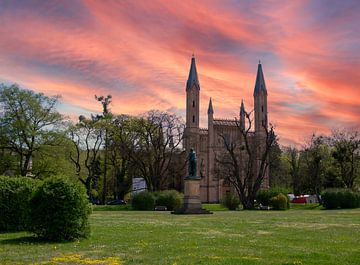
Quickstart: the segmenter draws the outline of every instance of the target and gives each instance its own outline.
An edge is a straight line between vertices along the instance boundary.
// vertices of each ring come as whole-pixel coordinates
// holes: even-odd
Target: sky
[[[58,110],[71,118],[101,111],[101,105],[94,100],[94,95],[112,95],[112,113],[138,115],[152,109],[172,112],[185,118],[185,91],[192,53],[195,55],[201,90],[201,126],[206,128],[208,100],[212,97],[215,118],[233,118],[238,116],[242,98],[248,111],[253,108],[253,93],[258,62],[261,60],[267,87],[269,120],[275,126],[281,145],[300,145],[313,133],[330,133],[332,129],[360,127],[360,0],[308,0],[277,1],[233,0],[225,1],[199,0],[195,1],[153,0],[86,1],[76,0],[23,1],[0,0],[0,83],[10,84],[16,83],[25,88],[51,95],[61,94],[62,98]]]

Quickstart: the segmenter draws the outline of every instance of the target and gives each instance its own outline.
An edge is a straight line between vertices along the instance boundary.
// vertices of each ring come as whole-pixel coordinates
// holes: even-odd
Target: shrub
[[[240,203],[239,197],[231,193],[226,193],[226,194],[223,199],[222,198],[221,204],[230,210],[236,210]]]
[[[340,202],[340,208],[347,209],[351,208],[355,208],[360,207],[360,204],[358,199],[359,195],[359,194],[356,193],[349,190],[342,190],[338,192],[338,198]]]
[[[284,210],[288,209],[288,200],[287,196],[281,193],[270,199],[270,204],[273,208],[275,210]]]
[[[340,204],[339,201],[336,190],[326,190],[322,193],[321,197],[323,206],[327,209],[334,209],[338,208]]]
[[[275,188],[266,189],[262,189],[257,192],[257,194],[256,199],[258,203],[264,206],[271,206],[270,199],[271,201],[271,198],[275,197],[281,193],[283,194],[287,194],[287,189],[279,187],[273,187]],[[288,202],[288,199],[287,200]]]
[[[325,190],[322,194],[322,201],[323,205],[326,209],[349,208],[355,208],[360,207],[360,193],[345,189],[327,189],[329,190]]]
[[[24,230],[29,227],[30,217],[30,200],[38,182],[35,180],[28,177],[7,177],[3,176],[5,177],[0,177],[0,207],[1,211],[0,218],[0,231],[17,231]]]
[[[88,202],[88,199],[84,187],[67,179],[59,177],[52,177],[45,180],[41,186],[37,190],[31,200],[31,231],[40,237],[45,239],[54,241],[73,240],[88,236],[90,232],[88,217],[91,212],[91,206]]]
[[[154,210],[155,202],[154,196],[152,193],[145,191],[134,195],[132,199],[132,206],[134,210]]]
[[[183,198],[182,194],[175,190],[167,190],[159,192],[156,198],[156,205],[162,206],[166,206],[167,210],[173,210],[177,208],[181,207],[182,203],[182,198]]]

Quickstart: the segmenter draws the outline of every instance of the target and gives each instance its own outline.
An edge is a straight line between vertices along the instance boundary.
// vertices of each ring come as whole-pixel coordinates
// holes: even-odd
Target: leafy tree
[[[181,153],[178,148],[183,138],[184,125],[180,118],[175,115],[164,112],[156,111],[150,111],[142,117],[132,120],[132,129],[130,145],[124,144],[125,152],[129,155],[131,163],[135,166],[137,171],[136,174],[144,178],[147,184],[148,189],[152,191],[162,190],[167,188],[169,180],[168,178],[170,169],[174,170],[178,167],[173,167],[176,157]]]
[[[345,187],[353,190],[356,178],[360,175],[360,157],[359,153],[360,147],[360,139],[357,131],[347,131],[333,131],[331,138],[331,143],[333,147],[332,155],[335,163],[339,168],[341,179]]]
[[[39,155],[44,151],[43,146],[56,146],[60,144],[62,139],[59,135],[63,117],[57,112],[55,107],[60,96],[48,97],[42,93],[38,93],[28,90],[22,90],[15,84],[10,86],[0,85],[0,103],[2,108],[2,112],[0,117],[1,133],[1,150],[7,150],[8,154],[16,156],[17,160],[16,167],[20,175],[24,176],[31,173],[31,168],[32,158],[35,154]]]
[[[124,199],[124,196],[130,191],[132,183],[132,179],[136,174],[137,170],[132,158],[135,148],[138,138],[136,131],[136,128],[138,119],[127,115],[120,115],[114,117],[109,128],[109,141],[108,146],[109,158],[111,166],[112,185],[113,189],[114,199]]]
[[[289,173],[289,163],[287,157],[288,159],[286,152],[288,150],[283,151],[280,147],[278,141],[276,140],[269,153],[269,181],[270,187],[291,187],[292,185],[292,178],[290,174]]]
[[[319,202],[321,202],[320,194],[322,190],[324,182],[325,177],[327,173],[327,169],[331,165],[330,154],[330,149],[326,142],[326,138],[323,136],[318,136],[313,134],[310,140],[302,151],[301,156],[304,162],[304,165],[302,173],[305,177],[305,181],[307,184],[307,190],[304,190],[309,193],[316,194],[318,198]]]

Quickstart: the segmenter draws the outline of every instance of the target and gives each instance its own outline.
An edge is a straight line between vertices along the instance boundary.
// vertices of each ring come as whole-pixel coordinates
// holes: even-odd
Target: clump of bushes
[[[88,218],[91,212],[91,206],[89,203],[84,187],[67,179],[58,177],[53,177],[45,180],[41,186],[36,191],[30,202],[31,204],[31,227],[30,231],[43,238],[54,241],[72,240],[89,236],[90,228]]]
[[[39,182],[35,180],[28,177],[10,177],[0,176],[0,207],[1,211],[0,218],[0,231],[18,231],[25,230],[29,227],[30,223],[30,201],[32,197],[32,194],[35,190]]]
[[[279,194],[275,196],[270,199],[270,204],[274,210],[285,210],[289,208],[289,206],[288,197],[285,195],[281,193],[279,193]]]
[[[221,204],[230,210],[236,210],[238,207],[240,203],[239,197],[233,194],[228,192],[228,194],[227,192],[222,200],[221,199]]]
[[[155,198],[154,194],[146,191],[135,194],[132,198],[132,208],[135,210],[154,210],[155,202]]]
[[[156,205],[161,206],[166,206],[167,210],[173,211],[171,210],[173,210],[181,207],[183,198],[182,194],[175,190],[167,190],[157,193],[157,194],[155,202]]]
[[[183,195],[175,190],[164,190],[166,191],[152,192],[148,192],[146,191],[133,195],[132,200],[132,208],[135,210],[154,210],[155,206],[165,206],[169,210],[173,210],[180,207],[182,205]]]
[[[342,209],[356,208],[360,207],[360,193],[358,192],[354,192],[350,190],[346,189],[328,189],[323,192],[321,196],[323,206],[327,209],[331,209],[344,208]]]
[[[257,203],[258,203],[264,206],[271,206],[271,198],[275,197],[281,193],[283,194],[287,194],[287,189],[278,187],[273,187],[275,188],[265,189],[261,189],[257,192],[256,199]]]

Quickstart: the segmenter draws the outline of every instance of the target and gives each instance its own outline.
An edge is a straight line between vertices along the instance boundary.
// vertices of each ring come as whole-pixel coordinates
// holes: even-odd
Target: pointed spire
[[[262,66],[260,60],[259,61],[256,80],[254,91],[254,96],[261,92],[261,91],[265,93],[265,95],[267,95],[266,84],[265,86],[265,81],[262,69]]]
[[[213,114],[214,113],[212,104],[212,100],[210,96],[208,111],[208,114]]]
[[[245,109],[243,99],[242,99],[241,103],[240,112],[240,116],[245,116]]]
[[[200,89],[200,86],[197,73],[195,61],[195,58],[194,53],[192,56],[191,63],[188,80],[187,79],[186,90],[187,90],[191,89],[195,84],[196,88]]]

